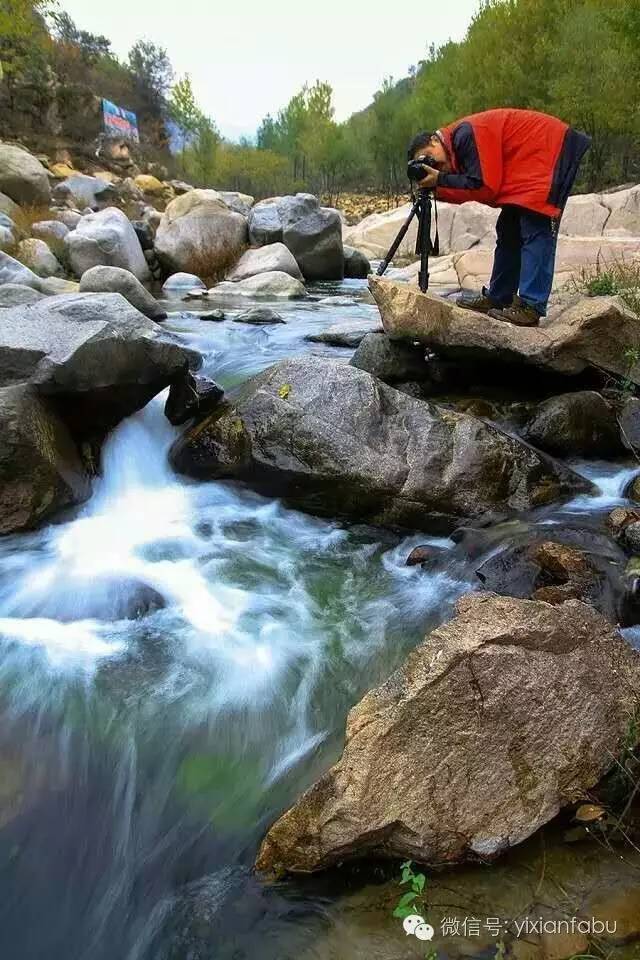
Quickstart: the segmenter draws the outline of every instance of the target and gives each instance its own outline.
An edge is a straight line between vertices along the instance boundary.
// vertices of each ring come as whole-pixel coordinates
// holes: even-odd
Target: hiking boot
[[[520,327],[533,327],[539,325],[540,315],[536,310],[525,303],[518,297],[516,297],[513,304],[509,307],[498,309],[491,309],[488,313],[489,317],[513,324]]]
[[[485,314],[488,314],[491,309],[499,309],[499,305],[484,294],[484,292],[463,295],[457,298],[455,302],[458,307]]]

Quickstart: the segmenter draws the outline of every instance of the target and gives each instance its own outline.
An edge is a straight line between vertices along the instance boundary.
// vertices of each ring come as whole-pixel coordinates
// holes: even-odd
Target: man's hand
[[[427,174],[422,180],[418,181],[417,186],[422,189],[433,189],[436,187],[438,179],[439,171],[435,169],[430,169]]]

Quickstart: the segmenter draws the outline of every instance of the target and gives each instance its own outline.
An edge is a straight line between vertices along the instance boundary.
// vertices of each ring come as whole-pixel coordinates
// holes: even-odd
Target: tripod
[[[420,189],[415,200],[411,211],[392,244],[385,258],[378,267],[377,275],[382,276],[388,267],[406,234],[414,217],[418,218],[418,229],[415,252],[420,258],[419,287],[423,294],[428,289],[429,283],[428,260],[430,254],[439,256],[439,242],[437,220],[437,206],[435,214],[436,233],[434,243],[431,240],[432,198],[431,190]]]

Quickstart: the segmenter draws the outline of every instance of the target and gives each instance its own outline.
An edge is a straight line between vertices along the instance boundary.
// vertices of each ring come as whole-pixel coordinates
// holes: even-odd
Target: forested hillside
[[[640,10],[637,0],[485,0],[462,41],[425,49],[425,57],[403,80],[386,79],[368,108],[341,124],[335,121],[330,84],[318,81],[296,93],[276,115],[264,118],[254,142],[225,142],[195,100],[189,77],[175,78],[167,51],[147,40],[135,41],[125,63],[112,53],[108,38],[85,32],[49,0],[0,0],[0,57],[3,68],[0,96],[1,132],[47,150],[49,140],[57,144],[91,142],[100,132],[99,98],[105,97],[139,114],[143,151],[169,165],[172,171],[198,183],[242,190],[258,196],[306,189],[335,199],[341,191],[370,189],[392,194],[404,189],[405,143],[416,129],[434,128],[468,113],[500,105],[531,107],[556,114],[592,135],[593,146],[582,172],[582,189],[595,189],[637,178],[640,173],[637,148],[640,131]]]

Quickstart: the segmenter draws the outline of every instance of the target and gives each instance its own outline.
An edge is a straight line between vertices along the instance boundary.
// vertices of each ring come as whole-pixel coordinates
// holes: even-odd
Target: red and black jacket
[[[472,200],[496,207],[511,205],[520,206],[551,217],[557,217],[561,214],[575,179],[579,165],[591,142],[589,137],[574,130],[557,118],[535,111],[506,108],[486,111],[462,119],[442,129],[439,133],[450,160],[452,172],[439,174],[436,194],[438,199],[457,204]]]

